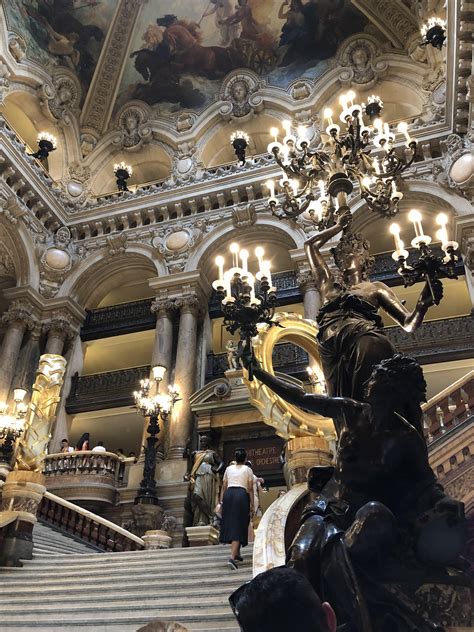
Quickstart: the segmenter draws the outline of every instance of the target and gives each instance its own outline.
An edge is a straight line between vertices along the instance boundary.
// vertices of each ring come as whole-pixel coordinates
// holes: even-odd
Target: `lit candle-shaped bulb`
[[[273,126],[270,130],[270,134],[273,136],[274,140],[274,142],[278,142],[278,128],[274,127]]]
[[[400,226],[396,223],[392,223],[389,230],[392,235],[393,235],[395,244],[395,250],[400,252],[400,251],[404,250],[404,244],[400,237]]]
[[[371,189],[370,188],[372,184],[372,178],[365,176],[362,181],[362,185],[367,189]]]
[[[347,94],[346,96],[350,106],[352,106],[354,102],[356,95],[354,91],[352,90],[350,90]]]
[[[378,134],[382,134],[383,128],[383,123],[382,119],[378,119],[380,118],[374,120],[373,125]]]
[[[275,185],[274,180],[270,180],[272,179],[268,180],[267,180],[265,184],[268,189],[269,189],[270,193],[270,198],[275,198]]]
[[[243,249],[239,252],[242,263],[243,272],[248,273],[248,260],[249,254],[247,250]]]
[[[412,209],[409,214],[408,218],[413,224],[416,236],[417,237],[421,237],[419,236],[423,235],[423,230],[421,222],[422,216],[420,212],[416,209]]]
[[[255,250],[255,256],[257,257],[259,265],[259,271],[262,272],[263,270],[263,263],[264,263],[263,259],[264,253],[264,249],[261,247],[257,247]]]
[[[307,372],[310,378],[311,377],[315,374],[314,369],[310,366],[309,366],[306,369]]]
[[[282,125],[286,133],[286,135],[290,135],[291,131],[291,122],[288,120],[286,120],[282,122]]]
[[[323,179],[318,181],[318,186],[320,190],[321,197],[324,198],[325,196],[325,187]]]
[[[217,265],[219,271],[218,274],[218,280],[223,280],[224,278],[224,258],[221,256],[217,256],[215,260],[215,264]]]
[[[383,127],[384,130],[384,134],[388,137],[390,134],[390,128],[388,123],[385,123]]]
[[[380,166],[377,157],[374,157],[373,160],[373,166],[375,174],[379,175],[380,173]]]
[[[269,285],[272,286],[272,285],[271,270],[270,272],[271,266],[270,261],[263,261],[263,274],[267,279]]]
[[[406,122],[400,122],[397,128],[400,133],[403,133],[406,139],[408,145],[412,141],[408,133],[408,126]]]
[[[345,110],[346,110],[348,105],[347,100],[348,102],[348,98],[346,94],[342,94],[339,99],[339,103],[344,111]]]
[[[324,111],[324,119],[325,117],[328,121],[328,124],[331,125],[333,124],[332,116],[333,112],[331,108],[326,108]]]
[[[296,179],[291,179],[290,181],[290,185],[293,191],[293,195],[296,197],[298,193],[298,180]]]
[[[297,131],[300,142],[305,141],[306,139],[305,137],[306,127],[302,125],[300,125],[299,127],[298,125]]]
[[[440,239],[442,246],[448,243],[449,240],[446,226],[448,222],[448,216],[444,213],[439,213],[436,218],[436,223],[441,227],[437,232],[437,238]]]
[[[230,252],[232,253],[233,257],[233,263],[234,267],[238,267],[238,255],[240,248],[238,244],[234,242],[230,246]]]

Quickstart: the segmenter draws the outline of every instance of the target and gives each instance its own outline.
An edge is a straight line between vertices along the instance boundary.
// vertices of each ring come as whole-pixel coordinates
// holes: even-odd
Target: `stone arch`
[[[14,226],[4,220],[0,220],[0,247],[5,255],[5,267],[10,269],[15,279],[15,285],[20,286],[29,286],[37,289],[39,285],[39,270],[38,263],[34,255],[35,251],[35,246],[27,230],[20,221]]]
[[[268,215],[260,215],[256,224],[252,226],[236,228],[232,221],[228,221],[222,224],[209,235],[190,256],[187,263],[186,270],[200,269],[211,281],[215,274],[214,259],[217,254],[226,254],[225,247],[235,240],[244,247],[248,247],[261,245],[267,248],[267,252],[270,253],[269,246],[276,252],[285,250],[287,253],[291,250],[303,247],[305,236],[303,231]],[[290,259],[288,254],[288,263]]]
[[[151,278],[157,276],[163,276],[167,274],[166,267],[155,259],[153,248],[139,245],[134,245],[127,248],[125,253],[111,257],[106,251],[102,250],[90,256],[78,266],[62,286],[58,296],[69,296],[75,300],[82,306],[86,308],[96,307],[104,296],[113,289],[137,278]]]

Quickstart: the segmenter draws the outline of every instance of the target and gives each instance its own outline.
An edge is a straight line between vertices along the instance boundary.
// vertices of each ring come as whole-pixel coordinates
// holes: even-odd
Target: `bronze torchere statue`
[[[192,466],[190,472],[185,476],[185,480],[189,480],[189,490],[187,506],[187,524],[184,526],[202,526],[212,524],[214,516],[214,510],[217,503],[219,493],[220,479],[219,472],[225,467],[218,454],[210,448],[210,441],[208,436],[204,435],[200,437],[200,444],[199,449],[191,454]]]
[[[374,365],[394,354],[395,350],[383,331],[382,321],[378,313],[379,309],[383,310],[408,332],[413,332],[420,326],[429,307],[442,296],[442,285],[439,280],[425,286],[413,311],[407,310],[392,290],[382,282],[372,282],[367,278],[372,262],[367,243],[358,236],[348,231],[351,217],[347,210],[339,218],[335,225],[312,236],[305,244],[306,254],[323,303],[317,318],[319,327],[318,340],[321,358],[329,396],[347,396],[363,402],[364,394],[364,385],[370,376]],[[343,234],[333,253],[336,264],[342,272],[342,280],[338,283],[320,251],[321,247],[342,230]]]
[[[313,498],[303,512],[301,527],[288,552],[287,563],[305,573],[321,597],[331,603],[343,628],[354,632],[431,632],[443,630],[440,619],[426,615],[426,609],[416,607],[415,589],[439,584],[453,588],[453,600],[460,599],[460,591],[469,591],[469,582],[463,572],[464,564],[460,554],[467,538],[463,504],[446,495],[429,465],[426,445],[417,428],[421,412],[419,403],[424,400],[426,386],[421,369],[416,360],[397,354],[375,366],[366,387],[365,403],[344,397],[338,398],[309,393],[260,369],[251,357],[244,358],[245,366],[253,364],[253,375],[285,400],[310,412],[332,417],[338,430],[339,439],[335,467],[316,467],[311,469],[308,479]]]

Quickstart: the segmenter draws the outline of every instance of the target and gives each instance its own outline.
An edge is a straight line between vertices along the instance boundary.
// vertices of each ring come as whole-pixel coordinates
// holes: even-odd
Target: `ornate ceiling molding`
[[[139,12],[144,0],[120,0],[100,56],[99,61],[86,98],[81,117],[81,125],[82,129],[81,144],[84,156],[90,152],[107,129],[117,93],[129,47],[129,43],[133,33]]]

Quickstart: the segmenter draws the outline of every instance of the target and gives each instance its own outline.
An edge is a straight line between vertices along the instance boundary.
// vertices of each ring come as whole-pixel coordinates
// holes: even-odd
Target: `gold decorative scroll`
[[[54,354],[45,354],[40,357],[39,364],[24,427],[24,432],[20,440],[16,460],[16,468],[20,470],[41,471],[42,467],[42,461],[46,453],[47,446],[49,442],[64,379],[66,361],[63,356]]]
[[[286,439],[304,436],[328,436],[334,433],[333,423],[331,419],[314,414],[310,414],[286,402],[256,378],[251,382],[247,379],[247,372],[244,370],[244,379],[249,391],[251,404],[259,410],[265,423],[274,427],[278,435]],[[292,343],[304,349],[309,355],[309,363],[316,372],[321,382],[325,381],[316,340],[318,331],[316,323],[297,314],[293,313],[280,312],[275,315],[274,319],[280,326],[269,326],[265,324],[259,327],[259,334],[253,338],[253,345],[255,356],[262,368],[269,373],[274,374],[273,363],[273,349],[277,343]],[[301,382],[292,377],[279,374],[279,377],[287,379],[289,383],[296,383],[302,386]],[[320,387],[319,392],[323,393]]]

